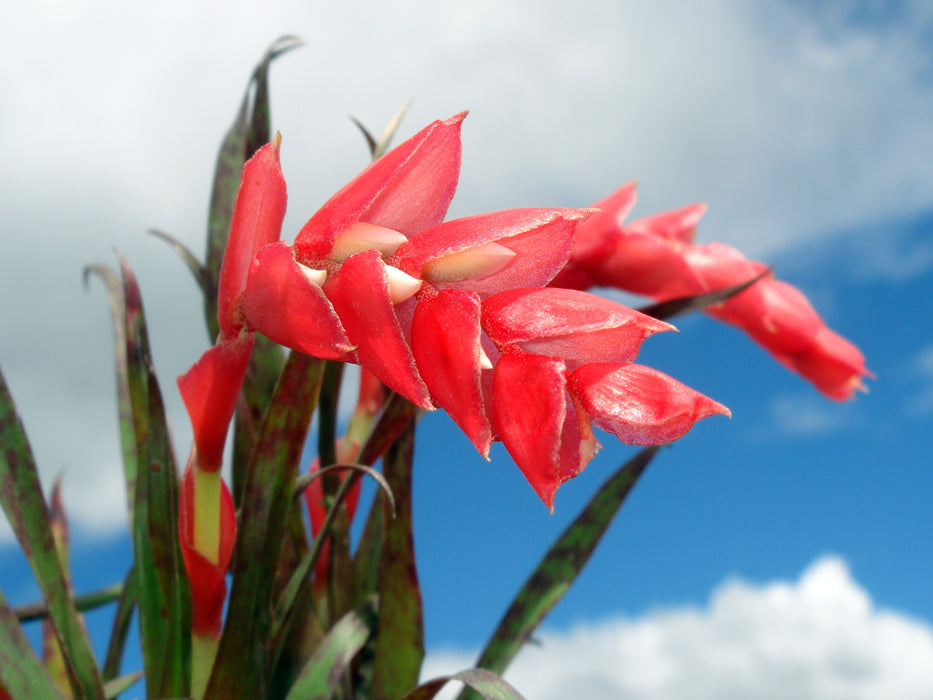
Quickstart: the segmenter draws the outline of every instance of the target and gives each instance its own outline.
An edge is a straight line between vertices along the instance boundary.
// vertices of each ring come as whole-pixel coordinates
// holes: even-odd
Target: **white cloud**
[[[565,632],[545,631],[539,635],[540,646],[527,646],[504,676],[526,697],[543,700],[583,697],[593,700],[675,700],[862,700],[914,700],[933,696],[933,629],[927,622],[875,607],[868,592],[855,582],[843,560],[825,556],[805,570],[798,581],[757,585],[734,579],[721,584],[704,608],[675,608],[653,611],[633,620],[625,618],[578,626]],[[456,672],[472,664],[472,658],[464,654],[440,653],[429,656],[424,678]]]
[[[283,160],[291,192],[286,237],[367,160],[361,140],[344,118],[350,111],[377,130],[402,102],[415,96],[405,134],[436,117],[472,108],[464,133],[464,170],[453,214],[528,205],[586,205],[633,177],[643,181],[638,215],[703,199],[712,206],[699,235],[738,244],[754,255],[765,255],[829,230],[931,206],[933,193],[926,154],[917,144],[933,142],[933,98],[927,49],[918,39],[930,26],[919,2],[906,5],[914,14],[886,23],[883,32],[807,12],[790,3],[752,4],[729,0],[687,6],[673,2],[508,2],[282,3],[260,8],[253,3],[228,3],[221,14],[209,3],[171,2],[127,5],[109,0],[15,4],[0,29],[0,152],[0,299],[0,363],[18,398],[47,481],[64,466],[82,483],[111,481],[101,491],[116,494],[118,474],[108,467],[117,451],[105,303],[99,289],[84,296],[78,282],[82,264],[112,258],[111,245],[124,251],[140,276],[159,371],[182,457],[191,435],[172,382],[207,345],[193,283],[163,244],[142,234],[148,226],[166,230],[201,251],[213,157],[253,65],[272,38],[291,31],[309,42],[272,68],[273,120],[284,135]],[[88,519],[105,511],[88,507]]]

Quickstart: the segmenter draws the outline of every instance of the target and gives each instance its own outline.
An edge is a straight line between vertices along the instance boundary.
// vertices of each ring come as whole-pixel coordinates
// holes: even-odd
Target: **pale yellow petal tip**
[[[282,141],[282,137],[281,132],[277,130],[270,143],[275,150],[279,150]]]

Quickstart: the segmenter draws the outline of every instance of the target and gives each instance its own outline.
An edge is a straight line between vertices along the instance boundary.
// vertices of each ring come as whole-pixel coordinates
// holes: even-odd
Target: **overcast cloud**
[[[0,177],[0,364],[14,392],[46,480],[64,469],[66,501],[76,525],[101,529],[122,521],[114,408],[109,321],[100,284],[85,295],[78,284],[84,263],[113,260],[111,245],[126,253],[141,279],[159,373],[182,455],[191,436],[172,382],[207,346],[193,283],[166,246],[143,233],[148,226],[166,230],[201,251],[213,157],[254,64],[275,36],[296,32],[308,45],[272,68],[274,126],[284,132],[283,162],[291,193],[286,238],[334,191],[366,163],[364,144],[345,118],[351,112],[376,129],[409,97],[416,98],[403,133],[466,108],[464,170],[452,215],[524,205],[586,206],[629,179],[641,180],[638,215],[702,199],[711,205],[699,235],[736,244],[757,257],[779,253],[804,240],[933,205],[928,153],[916,144],[933,142],[931,62],[922,39],[932,25],[924,2],[900,3],[871,25],[856,13],[826,13],[809,3],[677,2],[506,2],[282,3],[261,9],[254,3],[124,3],[45,0],[11,7],[0,30],[0,151],[4,156]],[[896,252],[896,238],[876,245]]]
[[[563,632],[546,631],[536,636],[540,644],[525,647],[505,676],[524,696],[538,700],[559,700],[576,697],[592,700],[736,700],[916,700],[933,696],[933,631],[927,622],[875,606],[869,593],[854,580],[844,560],[826,556],[813,563],[796,582],[783,581],[755,584],[736,579],[720,584],[703,608],[682,607],[658,610],[634,619],[621,618],[577,627]],[[474,655],[440,652],[429,656],[423,677],[430,678],[471,667]]]

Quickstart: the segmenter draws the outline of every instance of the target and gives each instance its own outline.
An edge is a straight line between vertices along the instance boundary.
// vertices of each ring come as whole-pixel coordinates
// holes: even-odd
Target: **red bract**
[[[236,518],[232,499],[226,486],[222,484],[219,515],[220,529],[216,560],[212,560],[195,548],[195,517],[194,471],[189,465],[184,474],[179,495],[179,537],[184,561],[190,583],[192,601],[192,630],[195,635],[216,638],[220,635],[224,602],[226,594],[226,584],[225,579],[232,555],[236,530]]]
[[[279,162],[280,136],[262,148],[245,164],[221,268],[218,291],[218,322],[221,330],[215,346],[207,351],[186,373],[178,378],[178,386],[192,423],[196,448],[195,463],[199,469],[212,472],[220,469],[225,438],[248,363],[253,344],[253,333],[246,325],[240,305],[246,283],[248,270],[258,251],[271,242],[278,239],[285,210],[285,185]]]
[[[576,242],[569,263],[552,282],[553,286],[586,289],[593,286],[615,287],[651,297],[659,301],[691,296],[747,282],[767,270],[763,264],[747,260],[738,250],[718,243],[699,245],[693,243],[695,228],[706,207],[699,204],[637,220],[626,225],[622,223],[635,201],[634,186],[629,184],[596,205],[603,211],[578,227]],[[861,378],[872,375],[866,368],[864,358],[855,346],[828,329],[801,292],[788,284],[767,276],[736,296],[708,308],[706,312],[718,319],[741,328],[785,366],[812,382],[825,396],[838,400],[851,398],[856,390],[865,389]]]
[[[434,373],[433,359],[424,355],[420,364],[410,346],[416,307],[445,289],[467,291],[485,296],[517,285],[544,285],[567,261],[577,223],[590,212],[560,209],[523,209],[499,212],[441,223],[456,187],[461,153],[459,133],[464,114],[447,120],[435,122],[372,164],[332,198],[302,227],[292,248],[276,242],[259,252],[251,266],[242,308],[249,325],[279,343],[316,356],[361,363],[389,387],[423,408],[434,409],[437,403],[422,373],[422,362]],[[478,334],[478,317],[471,321],[471,328],[450,329],[450,333]],[[488,437],[476,440],[481,450],[488,449]],[[429,380],[442,393],[443,378]]]
[[[178,386],[192,423],[195,444],[185,471],[180,495],[179,534],[192,595],[192,631],[196,636],[215,639],[220,635],[223,606],[226,592],[225,577],[235,539],[236,521],[229,492],[217,474],[221,466],[225,439],[247,369],[254,342],[254,333],[246,325],[241,303],[251,263],[259,251],[278,239],[285,210],[286,192],[279,161],[279,135],[273,141],[260,149],[244,166],[220,273],[218,288],[218,319],[220,333],[216,343],[184,374],[178,378]],[[205,493],[198,493],[197,477],[206,474],[212,475],[207,481],[218,482]]]
[[[729,414],[728,409],[659,372],[632,364],[644,339],[655,332],[673,329],[670,325],[616,303],[575,290],[551,288],[510,290],[484,300],[482,312],[483,327],[502,354],[493,371],[493,412],[499,436],[532,486],[550,509],[558,486],[579,473],[600,448],[592,432],[591,421],[628,444],[655,445],[678,439],[699,420],[716,413]]]

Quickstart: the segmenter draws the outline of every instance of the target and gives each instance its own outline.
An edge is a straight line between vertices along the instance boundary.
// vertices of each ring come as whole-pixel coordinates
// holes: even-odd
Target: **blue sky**
[[[549,619],[546,645],[526,651],[533,664],[565,674],[541,689],[535,673],[516,667],[515,683],[532,697],[557,697],[575,667],[602,659],[585,640],[598,639],[615,654],[587,671],[592,697],[770,697],[878,697],[917,697],[933,693],[933,569],[930,450],[933,427],[933,328],[926,312],[933,279],[933,184],[929,164],[933,130],[933,13],[923,2],[604,2],[344,3],[196,6],[172,2],[131,9],[123,3],[42,1],[19,6],[0,30],[0,150],[5,156],[0,179],[0,363],[16,397],[47,482],[64,472],[78,583],[84,589],[116,580],[128,566],[114,412],[109,321],[101,289],[80,290],[83,264],[113,260],[112,245],[125,252],[140,277],[178,453],[185,453],[191,434],[171,381],[207,347],[194,286],[169,250],[143,233],[149,226],[167,230],[201,251],[213,156],[255,61],[280,33],[298,33],[308,44],[272,68],[273,126],[283,132],[283,162],[290,195],[285,238],[366,162],[366,151],[345,115],[352,113],[377,130],[410,97],[415,98],[402,135],[469,107],[464,129],[464,167],[451,216],[526,205],[586,206],[632,178],[640,181],[636,217],[700,200],[710,205],[697,240],[722,240],[774,265],[778,275],[804,289],[832,327],[858,343],[878,377],[855,403],[831,404],[736,331],[699,315],[679,321],[680,333],[649,338],[640,358],[731,407],[733,419],[711,418],[657,457],[575,588]],[[417,449],[416,525],[433,669],[468,661],[534,563],[603,479],[634,451],[604,435],[604,451],[560,493],[550,516],[501,449],[486,464],[444,414],[424,418]],[[0,521],[0,588],[17,603],[33,597],[6,527]]]

